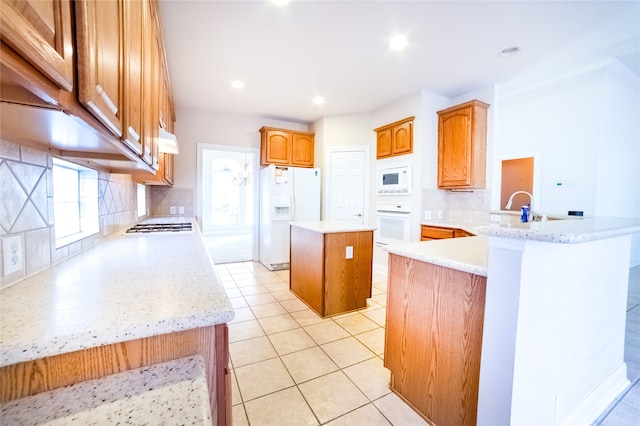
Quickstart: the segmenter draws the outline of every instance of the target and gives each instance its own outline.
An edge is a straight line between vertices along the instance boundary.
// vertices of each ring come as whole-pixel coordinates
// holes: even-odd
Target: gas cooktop
[[[170,232],[192,232],[192,225],[189,221],[184,223],[156,223],[138,224],[127,230],[126,233],[147,233]]]

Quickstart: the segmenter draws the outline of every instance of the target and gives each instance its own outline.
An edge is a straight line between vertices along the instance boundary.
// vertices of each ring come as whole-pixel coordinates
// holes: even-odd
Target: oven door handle
[[[396,218],[409,217],[411,214],[411,212],[388,211],[385,210],[377,210],[376,212],[377,216],[390,217],[398,217]]]

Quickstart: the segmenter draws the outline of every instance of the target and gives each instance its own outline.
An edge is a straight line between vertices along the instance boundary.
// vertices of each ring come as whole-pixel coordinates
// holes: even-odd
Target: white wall
[[[328,187],[329,169],[329,151],[336,148],[355,147],[360,147],[365,146],[370,148],[372,143],[373,133],[370,123],[370,115],[367,113],[354,114],[326,116],[311,125],[311,131],[315,132],[315,166],[322,169],[323,182],[322,193],[322,218],[326,217],[328,207],[324,201],[328,199],[327,192]],[[371,218],[366,211],[365,218]]]
[[[177,108],[176,113],[177,118],[175,129],[181,153],[175,157],[174,187],[195,187],[197,180],[196,172],[197,156],[197,142],[214,144],[253,147],[260,148],[260,142],[259,129],[263,126],[277,127],[308,132],[309,126],[304,124],[254,116],[231,114],[193,109],[185,108]]]
[[[639,79],[617,61],[603,63],[529,87],[504,93],[498,92],[495,143],[493,157],[495,162],[510,154],[535,151],[539,153],[539,190],[536,196],[537,211],[550,214],[567,214],[567,210],[583,210],[586,216],[640,217],[640,143],[640,125],[638,119],[640,115],[640,100]],[[639,238],[636,234],[632,248],[631,266],[640,264]],[[498,209],[499,194],[494,190],[492,208]],[[566,187],[557,188],[556,182],[564,182]]]

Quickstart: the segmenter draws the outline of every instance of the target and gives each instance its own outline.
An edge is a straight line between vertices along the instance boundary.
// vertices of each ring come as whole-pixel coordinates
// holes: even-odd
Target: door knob
[[[360,213],[356,214],[354,216],[360,217],[364,216]]]

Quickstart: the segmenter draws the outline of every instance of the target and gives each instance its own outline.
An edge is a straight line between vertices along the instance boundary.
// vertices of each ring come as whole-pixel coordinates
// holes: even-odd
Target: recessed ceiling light
[[[315,96],[312,101],[314,105],[322,105],[326,103],[326,100],[321,96]]]
[[[402,50],[407,47],[408,43],[408,42],[407,38],[403,35],[397,35],[393,37],[392,37],[390,41],[389,46],[392,50]]]
[[[231,82],[231,86],[236,89],[241,89],[245,87],[245,85],[243,81],[239,80],[235,80]]]
[[[288,4],[290,0],[269,0],[274,4],[280,6],[282,6]]]
[[[519,52],[521,48],[513,46],[512,47],[508,47],[502,50],[498,53],[498,56],[503,57],[507,57],[512,56]]]

